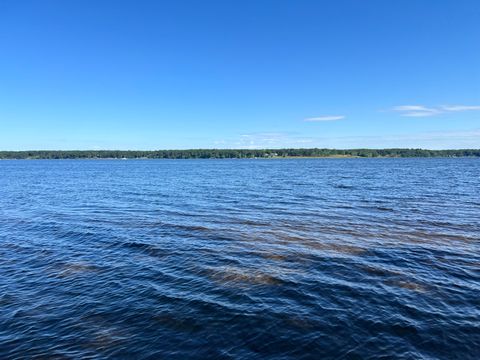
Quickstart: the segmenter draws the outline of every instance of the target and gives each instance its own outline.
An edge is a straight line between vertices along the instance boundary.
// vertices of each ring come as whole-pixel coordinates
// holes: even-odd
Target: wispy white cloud
[[[341,120],[345,118],[345,116],[341,115],[325,115],[327,116],[322,116],[307,118],[303,120],[306,122],[315,122],[330,121],[334,121]]]
[[[422,105],[403,105],[401,106],[396,106],[392,108],[392,110],[399,113],[403,116],[414,117],[424,117],[433,116],[438,114],[442,112],[439,109],[431,107],[427,107]]]
[[[238,138],[230,139],[221,143],[216,142],[216,146],[219,146],[227,148],[250,148],[248,149],[267,148],[292,147],[311,147],[312,138],[300,136],[298,134],[286,132],[259,132],[255,133],[240,134]]]
[[[480,106],[475,105],[471,106],[465,105],[443,105],[441,108],[445,111],[455,112],[458,111],[465,111],[480,110]]]
[[[443,105],[439,106],[429,107],[422,105],[403,105],[399,106],[394,106],[391,110],[398,113],[402,116],[411,117],[429,117],[438,115],[446,113],[457,112],[469,111],[480,110],[480,106],[474,105]]]
[[[411,148],[443,149],[476,148],[480,148],[480,129],[472,129],[470,130],[463,130],[440,132],[424,132],[405,134],[375,135],[343,136],[314,136],[308,137],[298,133],[257,133],[245,134],[216,142],[214,147],[225,148],[246,148],[250,149],[269,148],[288,148],[292,147],[301,148],[310,148],[314,147],[325,148]]]

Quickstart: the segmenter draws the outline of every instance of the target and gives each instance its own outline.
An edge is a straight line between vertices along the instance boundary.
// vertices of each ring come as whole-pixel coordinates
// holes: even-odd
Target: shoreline
[[[355,149],[302,148],[280,148],[278,149],[196,149],[174,150],[33,150],[11,151],[0,151],[0,160],[22,160],[26,159],[31,160],[47,159],[51,160],[58,159],[66,160],[70,159],[89,160],[108,160],[159,159],[260,159],[264,160],[269,159],[344,159],[367,158],[441,158],[480,157],[480,149],[453,149],[437,150],[406,148],[368,149],[363,148]]]
[[[236,157],[226,158],[170,158],[150,158],[146,157],[142,158],[112,158],[108,157],[104,158],[0,158],[0,161],[21,161],[25,160],[29,161],[40,160],[57,160],[61,161],[70,160],[82,160],[95,161],[108,160],[112,161],[114,160],[118,161],[153,160],[294,160],[317,159],[448,159],[471,158],[480,158],[479,156],[374,156],[370,157],[354,156],[283,156],[281,157],[248,157],[240,158]]]

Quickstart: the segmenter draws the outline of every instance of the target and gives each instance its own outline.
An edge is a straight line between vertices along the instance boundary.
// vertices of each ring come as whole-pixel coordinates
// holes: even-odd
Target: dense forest
[[[384,157],[480,157],[480,149],[444,150],[406,149],[399,148],[387,149],[352,149],[344,150],[330,149],[311,148],[307,149],[205,149],[138,151],[112,150],[91,150],[49,151],[0,151],[0,159],[208,159],[237,158],[275,158],[308,157],[359,157],[363,158]]]

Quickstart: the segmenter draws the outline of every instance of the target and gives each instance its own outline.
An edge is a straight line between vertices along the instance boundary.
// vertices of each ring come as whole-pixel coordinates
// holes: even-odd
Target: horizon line
[[[242,147],[240,148],[194,148],[174,149],[170,148],[158,149],[39,149],[17,150],[0,150],[0,153],[11,152],[110,152],[108,151],[115,152],[115,151],[122,152],[147,152],[170,151],[248,151],[271,150],[321,150],[342,151],[365,150],[372,150],[376,151],[383,150],[412,150],[435,151],[454,151],[471,150],[480,151],[480,148],[454,148],[436,149],[417,147],[387,147],[383,148],[363,147],[342,148],[322,147],[269,147],[247,148]]]

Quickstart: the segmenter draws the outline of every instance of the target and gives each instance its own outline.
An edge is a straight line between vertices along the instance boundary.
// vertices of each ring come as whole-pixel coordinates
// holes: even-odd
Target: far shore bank
[[[329,158],[333,159],[356,158],[415,158],[448,157],[452,158],[465,157],[480,157],[480,149],[461,149],[439,150],[401,148],[383,149],[338,149],[316,148],[301,148],[297,149],[289,148],[281,149],[200,149],[178,150],[150,150],[146,151],[140,150],[43,150],[21,151],[0,151],[0,159],[92,159],[116,159],[120,160],[133,159],[316,159]]]
[[[376,159],[442,159],[450,158],[448,159],[471,158],[480,158],[480,156],[410,156],[412,157],[404,156],[377,156],[373,157],[351,156],[287,156],[283,157],[261,157],[227,158],[146,158],[89,158],[15,158],[0,158],[0,161],[24,161],[45,160],[66,161],[70,160],[99,161],[105,160],[114,161],[140,161],[163,160],[230,160],[257,160],[261,161],[276,160],[297,160],[320,159]]]

